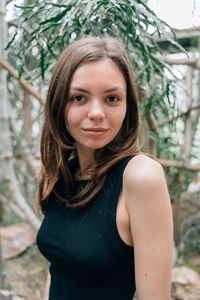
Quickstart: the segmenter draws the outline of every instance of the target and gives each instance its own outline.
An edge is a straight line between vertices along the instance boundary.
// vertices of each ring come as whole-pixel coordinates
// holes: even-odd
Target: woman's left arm
[[[126,201],[127,209],[130,219],[131,232],[133,241],[135,262],[136,289],[139,300],[170,300],[171,282],[172,256],[173,250],[173,222],[171,205],[168,192],[166,181],[163,170],[160,164],[152,159],[144,155],[137,155],[130,161],[125,170],[123,180],[123,191]]]

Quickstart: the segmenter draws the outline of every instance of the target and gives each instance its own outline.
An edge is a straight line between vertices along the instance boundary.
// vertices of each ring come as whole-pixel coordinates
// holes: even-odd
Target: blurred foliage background
[[[136,75],[140,99],[140,105],[144,130],[144,141],[143,150],[152,154],[158,159],[165,169],[173,208],[175,232],[175,243],[178,254],[177,263],[184,263],[184,253],[200,253],[199,235],[200,231],[199,199],[200,189],[200,86],[200,28],[192,28],[180,30],[174,29],[157,17],[148,5],[148,1],[132,0],[107,0],[103,1],[75,0],[64,1],[60,0],[49,1],[45,0],[20,0],[12,13],[12,20],[7,17],[10,0],[1,3],[0,36],[1,41],[0,50],[0,88],[2,92],[0,96],[0,119],[1,125],[0,134],[1,144],[0,199],[3,222],[4,226],[22,220],[29,222],[37,229],[40,223],[41,216],[36,215],[33,209],[37,182],[34,176],[39,170],[39,143],[43,114],[43,107],[52,70],[58,58],[65,47],[77,39],[85,35],[104,36],[108,35],[120,38],[124,43],[132,62]]]

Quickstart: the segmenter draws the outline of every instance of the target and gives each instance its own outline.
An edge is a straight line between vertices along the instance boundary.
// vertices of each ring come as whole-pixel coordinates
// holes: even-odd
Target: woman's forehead
[[[109,85],[111,84],[120,88],[125,88],[126,86],[126,80],[124,75],[120,69],[115,62],[114,62],[110,59],[104,59],[100,60],[87,62],[85,62],[79,65],[73,74],[72,77],[70,84],[70,88],[72,88],[78,84],[81,85],[89,84],[96,81],[96,84],[102,84],[110,86]]]

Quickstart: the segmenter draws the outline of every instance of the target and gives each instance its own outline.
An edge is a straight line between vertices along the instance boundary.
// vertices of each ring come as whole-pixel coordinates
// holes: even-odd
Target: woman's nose
[[[105,118],[105,112],[104,114],[103,104],[98,101],[94,101],[90,104],[88,114],[88,118],[91,119],[101,120]]]

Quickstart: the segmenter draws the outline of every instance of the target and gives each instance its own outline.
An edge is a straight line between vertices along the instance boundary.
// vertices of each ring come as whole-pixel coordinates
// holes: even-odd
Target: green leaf
[[[31,10],[37,6],[33,5],[25,6],[16,5],[15,3],[14,7],[24,10],[29,9],[27,10]]]
[[[44,65],[45,56],[44,51],[44,49],[41,45],[40,50],[41,55],[40,62],[41,74],[43,81],[44,79],[44,74],[45,70]]]
[[[68,12],[71,7],[69,9],[69,7],[67,8],[60,13],[54,17],[47,19],[44,21],[40,22],[40,25],[43,25],[47,23],[53,22],[57,22],[62,19],[67,12]]]
[[[46,5],[50,5],[54,7],[56,7],[63,8],[63,7],[67,8],[69,5],[63,4],[54,3],[50,2],[46,2]],[[71,6],[72,5],[70,5],[70,6]]]
[[[39,34],[44,33],[44,32],[49,30],[49,29],[53,27],[57,27],[61,24],[59,23],[55,23],[51,24],[47,26],[40,31],[39,30]]]
[[[6,46],[4,50],[8,50],[11,45],[15,39],[17,35],[17,31],[16,31],[13,36],[11,40]]]

